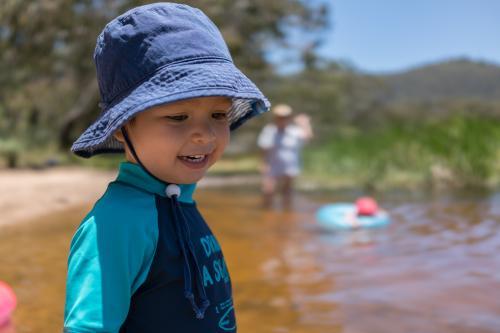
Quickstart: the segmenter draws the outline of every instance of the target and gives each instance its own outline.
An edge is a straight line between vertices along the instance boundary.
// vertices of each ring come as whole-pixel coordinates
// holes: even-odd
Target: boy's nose
[[[215,141],[216,137],[216,136],[215,132],[212,126],[208,123],[209,124],[202,124],[198,125],[192,135],[192,141],[198,144],[203,144]]]

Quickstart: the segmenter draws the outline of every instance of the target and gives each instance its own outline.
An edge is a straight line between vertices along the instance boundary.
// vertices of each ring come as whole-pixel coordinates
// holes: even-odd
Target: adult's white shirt
[[[257,143],[260,148],[268,151],[267,158],[267,162],[270,167],[270,175],[275,177],[284,175],[291,176],[295,176],[299,174],[301,170],[300,152],[305,142],[303,129],[295,124],[288,124],[283,131],[279,131],[276,125],[271,123],[265,126],[259,135]]]

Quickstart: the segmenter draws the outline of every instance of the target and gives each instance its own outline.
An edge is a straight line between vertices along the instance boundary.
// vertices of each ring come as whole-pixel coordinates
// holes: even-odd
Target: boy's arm
[[[119,331],[128,313],[131,296],[146,279],[154,254],[157,240],[157,229],[153,228],[144,221],[144,217],[138,221],[131,217],[122,216],[118,213],[113,216],[116,223],[109,223],[102,214],[89,216],[82,224],[75,235],[72,242],[68,262],[68,269],[64,328],[64,332],[70,333],[99,332],[114,333]]]

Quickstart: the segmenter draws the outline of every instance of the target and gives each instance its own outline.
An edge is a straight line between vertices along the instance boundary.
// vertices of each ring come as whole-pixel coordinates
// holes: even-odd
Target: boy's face
[[[193,183],[199,181],[204,175],[208,168],[214,164],[221,156],[229,141],[230,132],[227,114],[232,104],[229,98],[216,96],[188,99],[155,107],[140,113],[131,121],[125,125],[130,138],[139,158],[149,171],[165,182],[181,184]],[[127,160],[135,163],[135,160],[125,144]],[[114,135],[120,142],[124,141],[120,131]]]

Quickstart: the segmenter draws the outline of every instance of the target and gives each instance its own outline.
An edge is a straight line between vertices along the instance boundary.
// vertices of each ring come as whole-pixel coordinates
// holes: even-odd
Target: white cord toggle
[[[175,184],[169,184],[166,188],[165,192],[168,198],[170,198],[173,196],[177,196],[178,199],[181,193],[181,190],[179,186]]]

